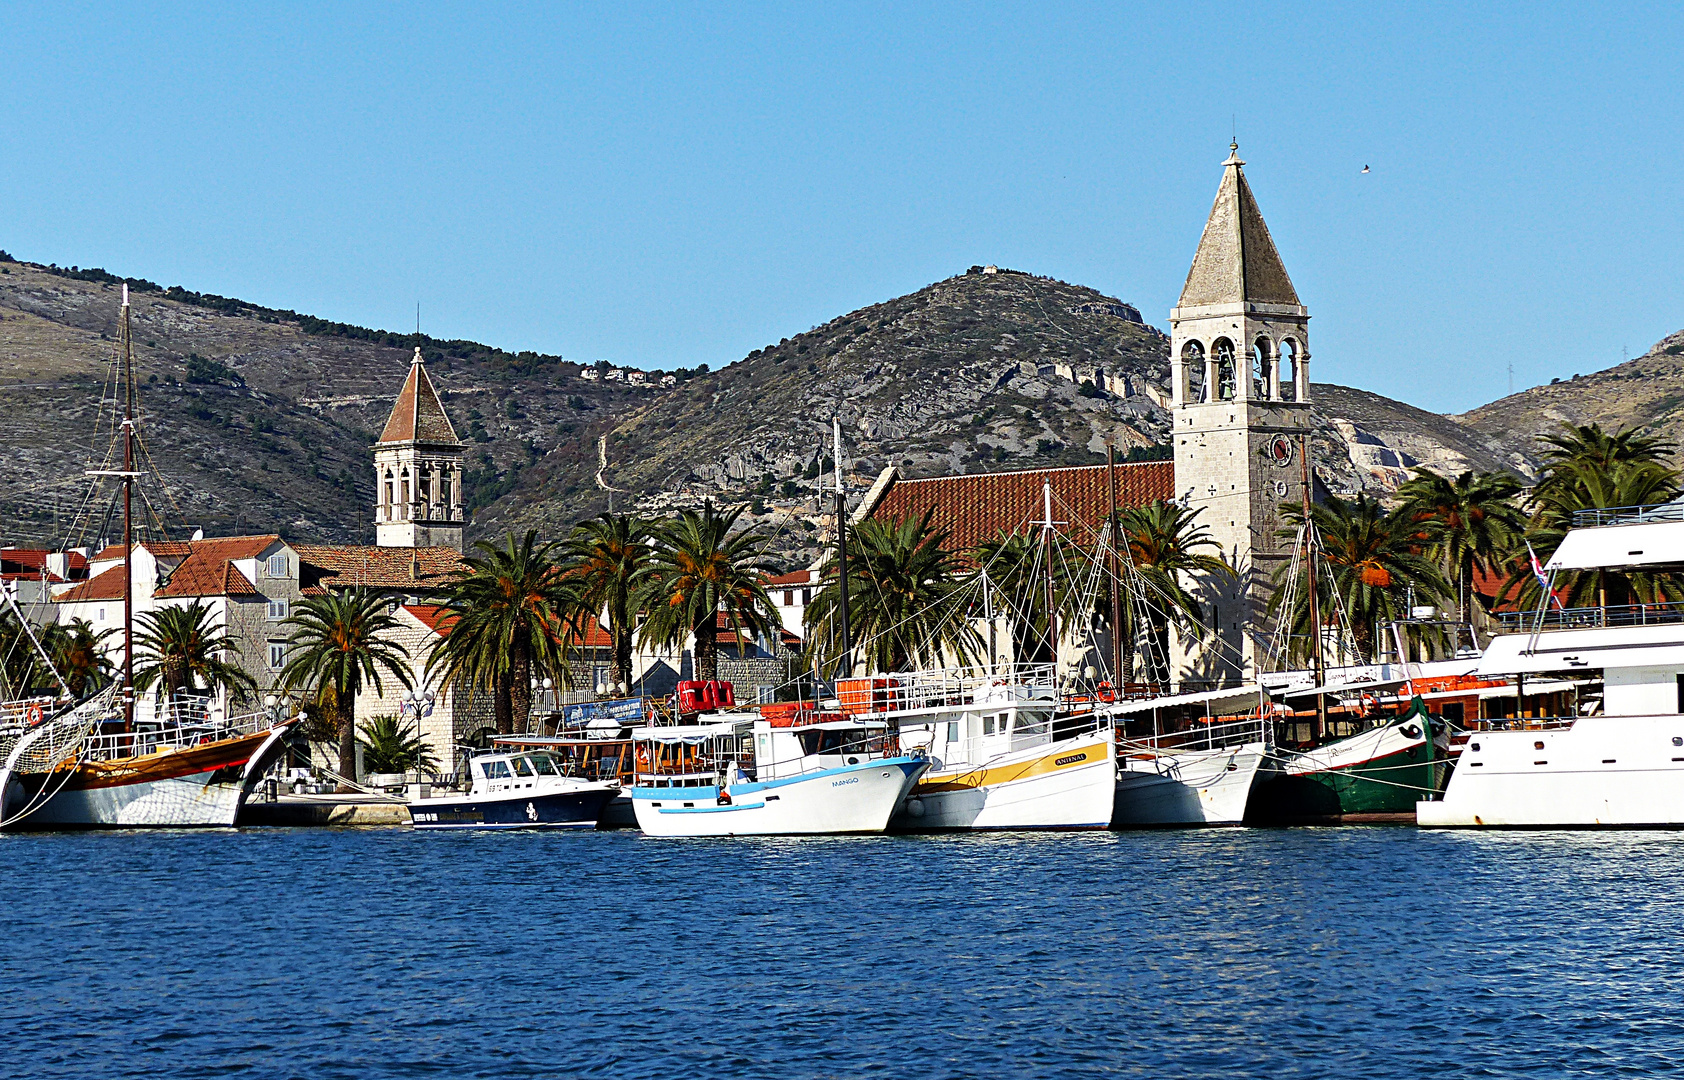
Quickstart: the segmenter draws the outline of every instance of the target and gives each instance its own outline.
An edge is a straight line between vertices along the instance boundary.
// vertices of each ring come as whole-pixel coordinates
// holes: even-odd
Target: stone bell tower
[[[1170,314],[1173,436],[1176,500],[1200,512],[1196,522],[1206,528],[1239,574],[1231,588],[1211,588],[1203,598],[1207,621],[1221,642],[1187,643],[1176,667],[1186,679],[1233,679],[1256,675],[1257,635],[1276,569],[1291,556],[1291,541],[1279,538],[1281,505],[1301,503],[1303,486],[1300,440],[1311,424],[1307,309],[1301,304],[1255,202],[1234,143],[1179,301]]]
[[[458,439],[426,371],[419,346],[395,406],[373,451],[377,493],[376,522],[377,545],[383,547],[449,547],[462,552],[465,515],[462,500],[464,444]]]

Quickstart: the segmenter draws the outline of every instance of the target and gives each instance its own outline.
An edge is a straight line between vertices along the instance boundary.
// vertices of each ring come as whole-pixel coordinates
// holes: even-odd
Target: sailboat
[[[1304,560],[1313,662],[1309,687],[1284,693],[1286,700],[1314,701],[1309,740],[1299,745],[1278,747],[1271,771],[1258,782],[1247,817],[1258,824],[1314,824],[1387,819],[1394,815],[1413,817],[1416,801],[1441,790],[1448,777],[1448,729],[1440,718],[1431,715],[1419,692],[1433,689],[1430,675],[1419,685],[1405,663],[1403,677],[1386,685],[1373,678],[1330,685],[1325,662],[1322,624],[1316,579],[1319,544],[1309,510],[1308,447],[1305,435],[1304,523],[1297,552]],[[1401,685],[1409,689],[1399,708],[1382,705],[1381,691]],[[1393,631],[1400,661],[1406,654],[1403,637],[1394,623]],[[1328,708],[1328,698],[1355,703],[1339,706],[1337,718]],[[1460,669],[1441,673],[1454,678]]]
[[[29,713],[8,739],[0,732],[0,827],[17,830],[40,829],[230,826],[265,768],[280,755],[290,722],[271,709],[234,717],[218,717],[206,698],[171,699],[137,719],[133,671],[133,486],[137,478],[135,388],[128,288],[124,285],[119,337],[124,371],[123,469],[90,472],[90,476],[119,478],[123,486],[123,662],[120,682],[76,707],[49,718],[40,710]]]

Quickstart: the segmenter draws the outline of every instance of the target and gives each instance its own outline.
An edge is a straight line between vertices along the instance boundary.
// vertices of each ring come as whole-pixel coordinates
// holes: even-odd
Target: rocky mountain
[[[706,499],[745,505],[773,531],[791,563],[812,554],[824,524],[817,491],[832,478],[831,423],[841,420],[845,470],[857,490],[889,463],[912,476],[1101,462],[1109,440],[1124,458],[1165,455],[1167,339],[1126,303],[1081,286],[1011,270],[977,268],[780,340],[718,370],[679,371],[669,385],[608,380],[560,357],[509,352],[472,342],[419,338],[434,380],[468,449],[467,494],[474,511],[471,539],[530,525],[552,534],[611,503],[659,514]],[[149,507],[176,531],[278,531],[300,540],[365,541],[372,537],[370,444],[392,405],[416,339],[129,278],[148,465],[162,478],[148,487]],[[102,271],[18,263],[0,255],[0,543],[63,541],[75,524],[84,543],[112,532],[110,493],[89,502],[84,474],[108,453],[114,359],[121,280]],[[1681,332],[1627,365],[1526,391],[1457,417],[1439,416],[1359,389],[1316,384],[1318,473],[1330,490],[1388,495],[1416,464],[1442,471],[1507,468],[1529,476],[1537,461],[1536,433],[1564,420],[1643,425],[1684,437],[1684,338]]]

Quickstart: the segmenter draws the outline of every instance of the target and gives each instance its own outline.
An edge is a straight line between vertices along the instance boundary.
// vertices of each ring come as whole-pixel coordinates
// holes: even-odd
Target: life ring
[[[38,726],[44,722],[44,710],[39,702],[30,702],[26,708],[26,715],[29,727],[34,727]]]

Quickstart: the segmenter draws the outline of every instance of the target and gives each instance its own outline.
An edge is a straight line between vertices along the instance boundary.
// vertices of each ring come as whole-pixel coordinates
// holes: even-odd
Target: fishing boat
[[[1057,717],[1058,696],[1051,664],[921,670],[838,682],[838,716],[875,724],[897,734],[901,745],[928,754],[931,766],[918,780],[889,826],[895,831],[1050,829],[1104,829],[1111,820],[1116,752],[1108,726],[1088,718],[1061,724]]]
[[[1447,828],[1542,828],[1684,827],[1684,645],[1679,641],[1684,604],[1629,602],[1565,609],[1553,587],[1558,574],[1603,572],[1615,582],[1627,574],[1663,575],[1684,572],[1684,504],[1586,511],[1544,565],[1539,610],[1505,615],[1503,633],[1492,639],[1478,661],[1478,675],[1513,682],[1513,715],[1467,720],[1467,741],[1441,798],[1427,797],[1414,806],[1420,826]],[[1576,691],[1600,672],[1601,699]]]
[[[636,781],[630,793],[639,828],[650,836],[673,837],[881,833],[931,761],[923,754],[902,752],[882,722],[831,718],[775,730],[767,720],[738,713],[699,714],[694,722],[648,726],[631,732],[636,752]]]
[[[1232,826],[1243,822],[1257,776],[1266,770],[1272,751],[1271,727],[1261,714],[1268,696],[1256,685],[1122,701],[1106,710],[1117,723],[1117,764],[1112,826],[1119,829],[1159,827]]]
[[[124,373],[123,467],[89,474],[120,479],[123,493],[123,657],[120,681],[110,692],[48,721],[37,709],[29,719],[35,729],[16,734],[0,775],[0,824],[12,829],[80,829],[158,827],[231,826],[261,773],[281,752],[290,722],[275,708],[229,717],[208,698],[182,697],[137,701],[134,684],[132,488],[137,477],[135,394],[128,288],[124,285],[118,336]]]
[[[605,807],[621,792],[618,780],[591,780],[568,774],[565,761],[545,751],[480,753],[469,760],[471,788],[467,794],[417,797],[406,802],[415,830],[596,828]]]
[[[1411,814],[1421,795],[1441,790],[1448,771],[1448,733],[1443,723],[1428,712],[1425,702],[1417,697],[1402,715],[1378,718],[1360,732],[1303,749],[1280,748],[1274,768],[1259,782],[1253,796],[1249,819],[1258,824],[1358,823]]]

